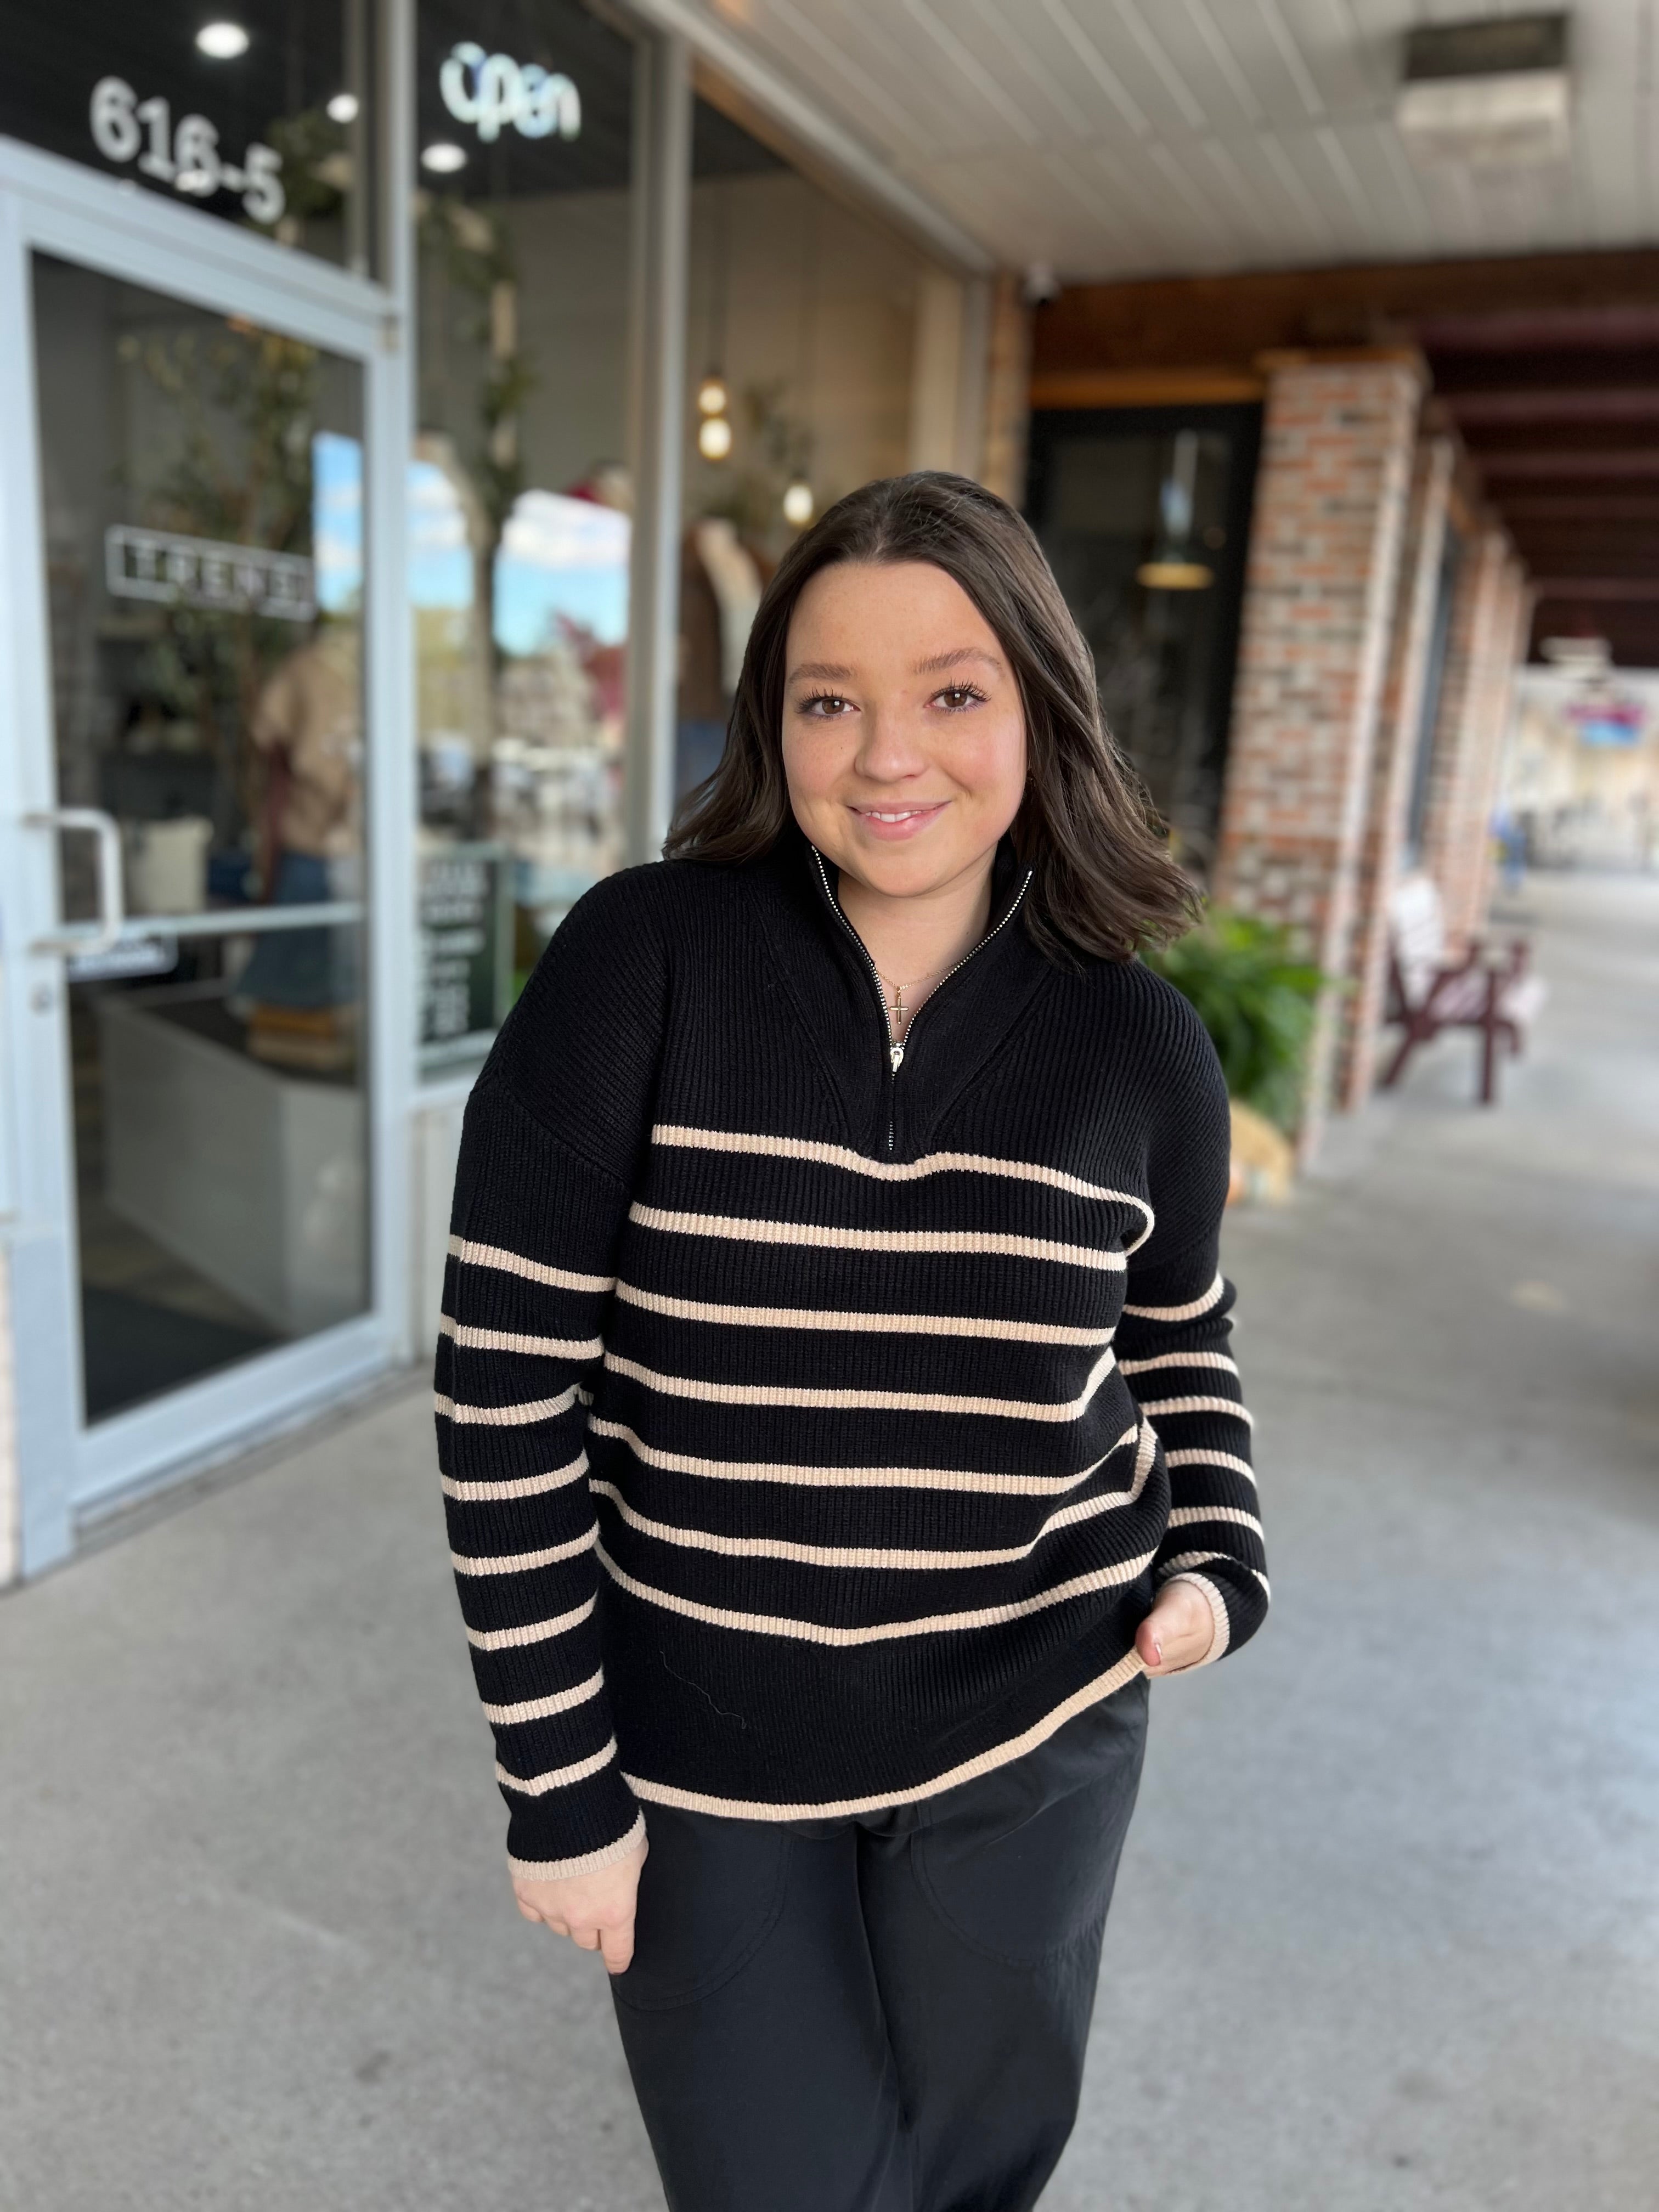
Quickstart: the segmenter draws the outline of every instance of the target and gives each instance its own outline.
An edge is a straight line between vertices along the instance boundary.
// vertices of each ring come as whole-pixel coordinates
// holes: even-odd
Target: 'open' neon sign
[[[493,143],[508,125],[527,137],[540,138],[556,134],[568,141],[580,135],[581,112],[579,91],[569,77],[534,63],[521,64],[504,53],[489,54],[474,41],[458,42],[440,68],[440,89],[447,109],[459,121],[476,126],[480,139]]]

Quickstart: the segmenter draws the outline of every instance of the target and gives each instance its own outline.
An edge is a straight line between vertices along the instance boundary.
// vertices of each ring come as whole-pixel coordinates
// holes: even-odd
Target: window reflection
[[[623,860],[623,759],[632,483],[623,463],[629,307],[631,44],[570,0],[553,0],[531,15],[511,6],[420,9],[417,233],[421,295],[420,429],[410,475],[410,567],[416,648],[420,765],[422,1065],[430,1073],[474,1058],[560,918],[583,890]]]

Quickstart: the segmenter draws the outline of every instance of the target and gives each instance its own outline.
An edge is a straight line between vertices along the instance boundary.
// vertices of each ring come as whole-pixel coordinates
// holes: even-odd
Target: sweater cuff
[[[628,1832],[614,1842],[578,1856],[552,1861],[524,1861],[508,1854],[509,1870],[514,1876],[531,1881],[544,1881],[567,1879],[599,1870],[629,1856],[644,1842],[647,1834],[643,1812],[638,1814]]]
[[[1169,1582],[1184,1582],[1195,1587],[1206,1600],[1212,1616],[1213,1633],[1211,1644],[1202,1658],[1175,1672],[1188,1672],[1215,1662],[1224,1655],[1231,1638],[1231,1622],[1224,1598],[1218,1586],[1207,1577],[1194,1571],[1179,1571],[1167,1578]]]

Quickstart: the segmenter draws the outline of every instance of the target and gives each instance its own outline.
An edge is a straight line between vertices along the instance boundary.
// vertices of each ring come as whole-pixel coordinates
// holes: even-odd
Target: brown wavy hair
[[[720,764],[678,804],[663,850],[665,857],[739,864],[769,849],[790,814],[781,748],[787,629],[800,592],[818,571],[837,562],[931,563],[946,572],[971,599],[997,637],[1018,680],[1026,728],[1028,780],[1012,832],[1018,859],[1036,870],[1021,919],[1047,957],[1073,966],[1079,953],[1121,961],[1180,934],[1197,919],[1196,891],[1176,863],[1140,781],[1109,734],[1101,709],[1092,659],[1031,528],[1011,505],[969,478],[929,470],[870,483],[836,503],[790,547],[765,589],[750,632]]]

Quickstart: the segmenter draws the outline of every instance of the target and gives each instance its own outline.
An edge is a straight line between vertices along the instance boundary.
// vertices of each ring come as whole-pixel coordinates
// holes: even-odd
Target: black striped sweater
[[[638,1838],[643,1802],[760,1820],[832,1816],[927,1796],[1015,1756],[1139,1671],[1133,1633],[1164,1577],[1188,1575],[1212,1607],[1215,1657],[1253,1632],[1267,1608],[1265,1561],[1217,1240],[1228,1179],[1228,1103],[1212,1048],[1186,1001],[1141,964],[1094,961],[1071,973],[1042,956],[1020,920],[1030,883],[1006,837],[995,858],[990,933],[915,1012],[902,1052],[890,1050],[879,983],[835,895],[836,874],[791,822],[767,856],[736,868],[675,860],[626,870],[592,889],[562,923],[491,1052],[465,1115],[435,1379],[441,1481],[460,1601],[520,1870],[545,1877],[602,1865]]]

